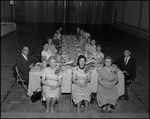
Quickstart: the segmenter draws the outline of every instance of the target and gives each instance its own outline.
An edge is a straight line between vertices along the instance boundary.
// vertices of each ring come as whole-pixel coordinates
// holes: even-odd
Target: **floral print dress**
[[[72,85],[72,90],[73,100],[75,104],[76,104],[83,100],[88,100],[86,101],[90,102],[91,96],[90,98],[91,92],[90,84],[88,82],[87,85],[85,87],[81,87],[78,85],[74,83]],[[85,73],[84,69],[79,69],[81,68],[77,67],[75,68],[73,73],[75,73],[75,79],[80,83],[84,83],[87,79],[89,76],[90,71],[87,73]]]

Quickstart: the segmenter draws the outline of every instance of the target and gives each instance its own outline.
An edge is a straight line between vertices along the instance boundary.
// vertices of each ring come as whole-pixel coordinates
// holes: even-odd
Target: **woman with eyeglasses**
[[[111,113],[111,107],[116,105],[118,98],[118,78],[117,73],[118,69],[116,69],[113,67],[112,66],[112,58],[109,56],[108,55],[105,59],[105,66],[101,69],[99,71],[98,84],[99,82],[97,94],[97,99],[98,105],[101,109],[102,107],[102,112],[105,112],[106,110],[106,108],[108,112]]]

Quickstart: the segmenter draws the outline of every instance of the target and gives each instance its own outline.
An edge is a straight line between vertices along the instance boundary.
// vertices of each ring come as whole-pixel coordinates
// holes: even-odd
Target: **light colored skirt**
[[[59,99],[59,87],[54,90],[51,90],[50,87],[49,87],[45,85],[43,85],[43,94],[45,98],[46,99],[50,97],[51,98],[57,98],[58,101]],[[56,83],[55,86],[57,83],[56,81]]]
[[[108,89],[103,86],[99,84],[97,94],[97,98],[98,106],[101,107],[106,104],[110,104],[115,106],[117,102],[118,98],[118,85],[116,85],[110,89]]]
[[[83,87],[83,88],[73,83],[72,88],[72,95],[74,103],[76,104],[83,100],[87,100],[89,103],[91,99],[91,90],[90,85],[88,82],[87,86]]]

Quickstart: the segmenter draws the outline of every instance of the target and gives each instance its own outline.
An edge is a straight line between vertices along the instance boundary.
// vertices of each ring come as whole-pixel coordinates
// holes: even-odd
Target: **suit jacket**
[[[29,70],[30,72],[29,66],[31,63],[31,58],[32,57],[28,56],[28,61],[24,58],[22,54],[21,54],[17,60],[16,62],[17,68],[18,66],[19,73],[22,79],[27,80],[29,80]]]
[[[125,66],[124,60],[125,56],[123,56],[125,55],[121,56],[116,60],[112,63],[115,64],[121,69],[119,70],[125,71],[131,76],[136,75],[136,60],[132,57],[130,55],[130,59],[129,59],[127,64]]]

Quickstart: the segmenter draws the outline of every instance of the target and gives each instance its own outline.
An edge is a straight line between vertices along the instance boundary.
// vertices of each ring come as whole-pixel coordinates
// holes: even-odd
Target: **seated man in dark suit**
[[[19,73],[22,79],[27,81],[27,85],[28,85],[29,77],[29,72],[31,67],[32,69],[33,64],[31,60],[31,58],[29,55],[28,57],[29,49],[27,46],[24,46],[22,50],[22,55],[21,53],[16,62],[17,68],[18,66]]]
[[[118,59],[113,62],[113,64],[117,65],[124,74],[125,80],[125,93],[124,97],[126,101],[127,100],[129,99],[127,89],[127,82],[129,79],[132,80],[136,77],[136,61],[131,55],[131,51],[129,49],[125,49],[124,51],[124,55],[120,56]]]

